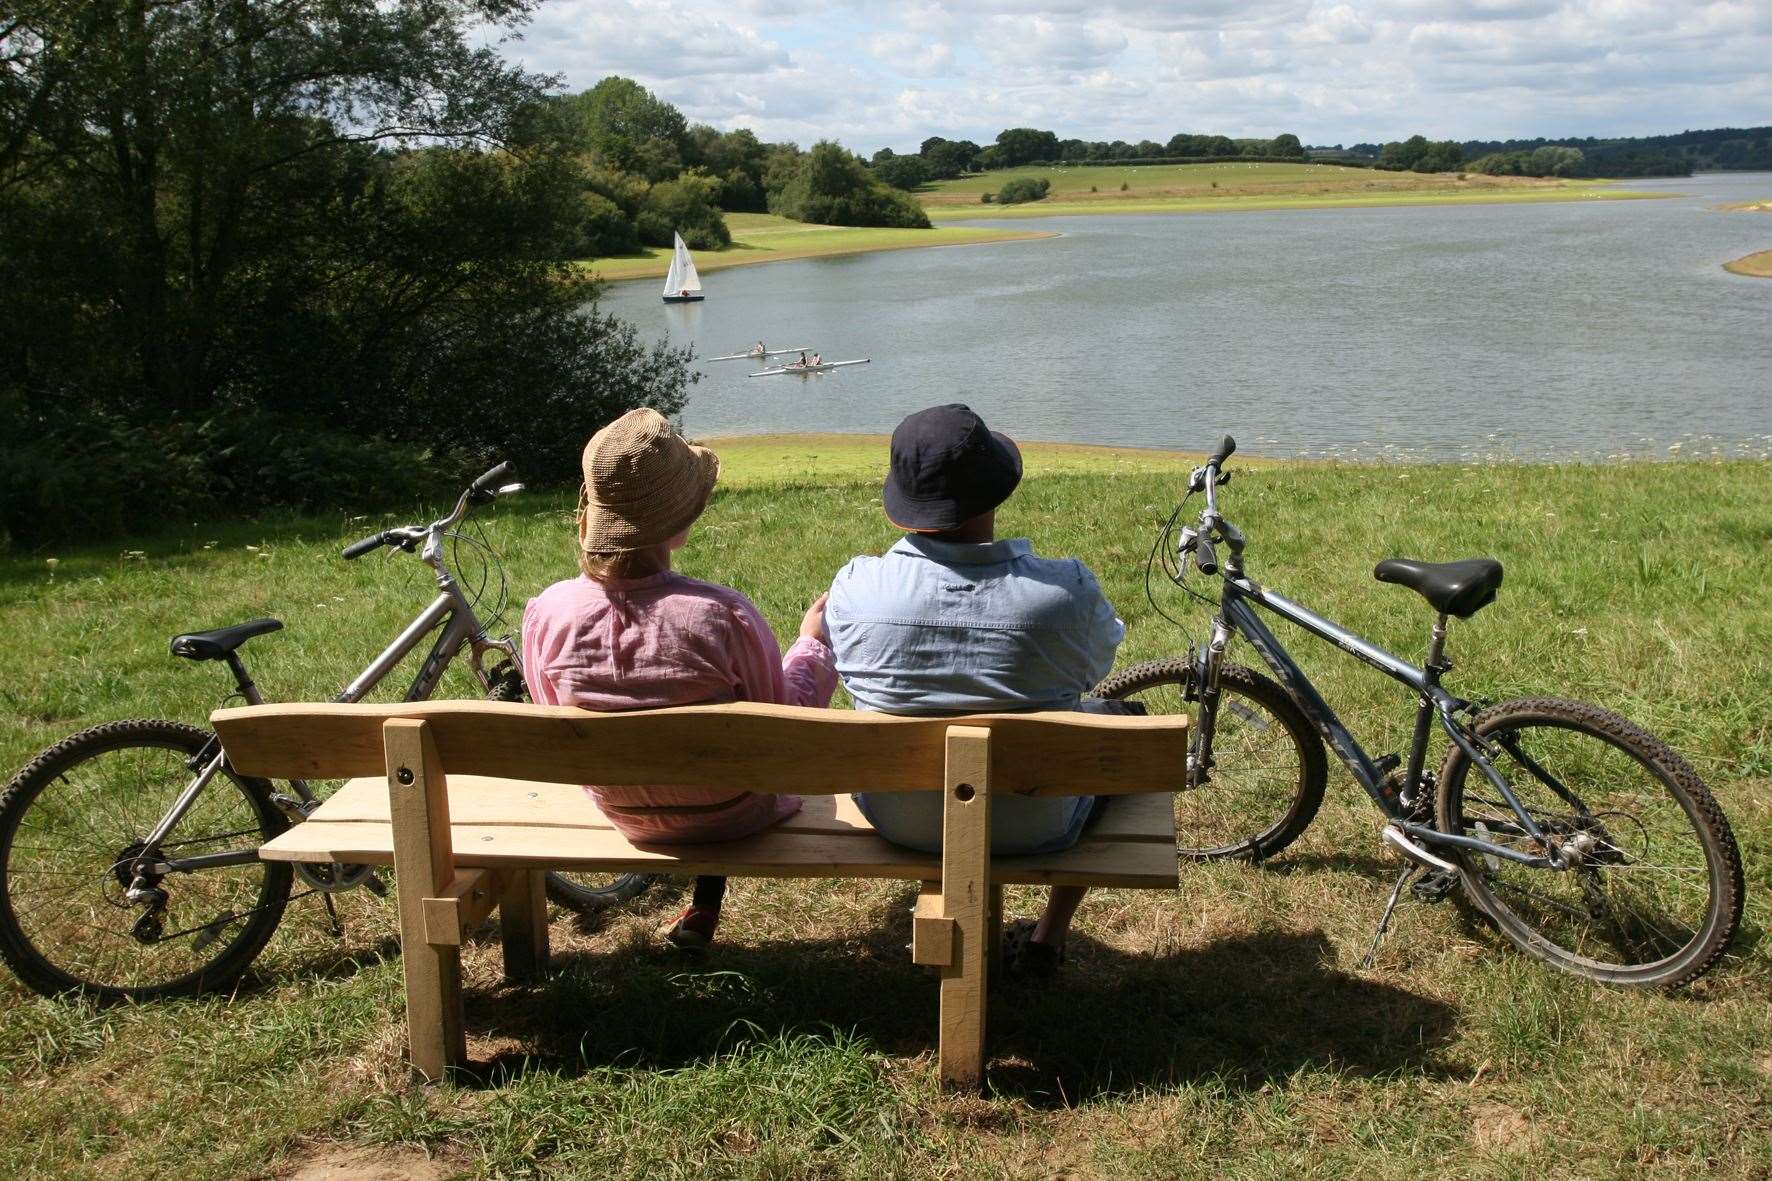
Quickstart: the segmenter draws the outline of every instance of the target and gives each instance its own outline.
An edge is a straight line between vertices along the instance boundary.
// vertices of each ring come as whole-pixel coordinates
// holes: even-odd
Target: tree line
[[[1136,142],[1059,139],[1055,132],[1031,128],[1012,128],[1001,131],[992,144],[983,146],[968,140],[950,140],[936,135],[925,139],[915,154],[898,154],[888,147],[875,153],[870,162],[876,176],[898,189],[911,190],[930,181],[952,179],[966,174],[1034,164],[1197,162],[1215,158],[1305,159],[1304,147],[1296,135],[1285,133],[1271,139],[1234,139],[1223,136],[1181,133],[1162,143],[1149,139]]]
[[[583,212],[577,256],[591,258],[631,253],[641,246],[668,246],[678,231],[692,248],[718,249],[731,244],[723,213],[765,212],[821,224],[925,228],[930,224],[920,206],[870,171],[862,160],[833,141],[821,141],[805,152],[792,142],[766,143],[746,128],[723,132],[707,124],[690,124],[677,108],[629,78],[611,75],[581,93],[549,98],[534,111],[526,130],[533,145],[563,158],[579,175]]]

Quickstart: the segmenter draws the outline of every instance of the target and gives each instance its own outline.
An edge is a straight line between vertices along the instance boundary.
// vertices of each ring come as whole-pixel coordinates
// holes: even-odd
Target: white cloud
[[[884,145],[907,150],[932,133],[987,142],[1003,127],[1033,125],[1085,139],[1164,139],[1181,130],[1264,136],[1290,129],[1309,142],[1383,141],[1419,131],[1436,138],[1649,133],[1703,126],[1758,124],[1772,116],[1772,0],[1008,0],[909,0],[888,6],[839,0],[549,0],[510,51],[533,69],[562,74],[569,88],[582,89],[610,72],[635,77],[695,119],[800,142],[832,136],[865,153]]]

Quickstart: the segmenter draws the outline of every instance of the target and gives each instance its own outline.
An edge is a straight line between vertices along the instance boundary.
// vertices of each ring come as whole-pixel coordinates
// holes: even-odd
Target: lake
[[[698,358],[736,352],[755,342],[816,348],[828,359],[871,358],[871,363],[812,377],[749,378],[750,361],[703,364],[683,419],[694,436],[817,431],[887,433],[906,412],[944,401],[967,401],[994,426],[1020,438],[1202,450],[1227,431],[1251,454],[1345,457],[1595,459],[1625,455],[1772,455],[1772,281],[1728,274],[1721,263],[1772,246],[1772,215],[1714,212],[1717,203],[1772,198],[1772,173],[1633,182],[1632,187],[1681,194],[1673,200],[1053,218],[1013,225],[1059,231],[1061,238],[748,266],[705,275],[704,304],[664,306],[655,278],[610,286],[603,304],[648,336],[694,346]]]

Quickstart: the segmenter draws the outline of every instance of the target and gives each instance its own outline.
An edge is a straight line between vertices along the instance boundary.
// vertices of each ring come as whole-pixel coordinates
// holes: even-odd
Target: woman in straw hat
[[[836,685],[833,656],[825,638],[822,595],[807,611],[785,658],[768,623],[748,598],[736,590],[691,579],[672,571],[672,552],[684,545],[716,482],[720,464],[713,451],[688,444],[657,411],[638,408],[594,434],[583,452],[583,482],[577,520],[579,578],[556,583],[527,603],[522,628],[523,660],[533,700],[608,712],[738,700],[825,707]],[[586,788],[617,829],[635,843],[698,843],[747,837],[800,809],[798,796],[665,787],[590,787]],[[678,947],[704,949],[714,938],[726,879],[700,877],[690,906],[662,932]]]

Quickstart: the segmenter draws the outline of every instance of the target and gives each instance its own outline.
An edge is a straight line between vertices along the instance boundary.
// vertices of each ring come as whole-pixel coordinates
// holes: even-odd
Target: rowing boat
[[[810,347],[767,350],[760,352],[753,350],[742,353],[704,359],[707,361],[728,361],[761,358],[776,355],[798,354],[810,351]]]
[[[870,363],[870,359],[857,359],[835,362],[825,362],[818,365],[792,365],[773,368],[747,375],[755,377],[790,374],[797,375],[809,375],[843,367]]]

